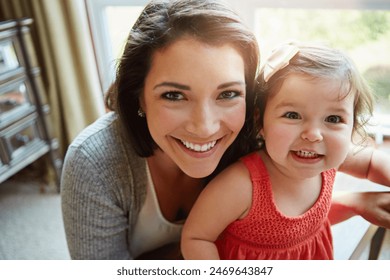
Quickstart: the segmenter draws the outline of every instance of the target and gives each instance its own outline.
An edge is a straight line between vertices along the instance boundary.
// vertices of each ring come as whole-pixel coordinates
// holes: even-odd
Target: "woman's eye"
[[[237,91],[225,91],[223,92],[219,95],[218,99],[231,99],[241,95],[241,93]]]
[[[300,119],[300,117],[298,113],[296,112],[288,112],[284,114],[284,117],[290,119]]]
[[[162,93],[162,97],[165,99],[172,101],[179,101],[184,99],[184,97],[182,93],[178,92],[167,92],[163,94]]]
[[[326,119],[326,122],[334,123],[338,123],[342,122],[342,118],[340,116],[334,115],[330,115],[332,116],[328,116]]]

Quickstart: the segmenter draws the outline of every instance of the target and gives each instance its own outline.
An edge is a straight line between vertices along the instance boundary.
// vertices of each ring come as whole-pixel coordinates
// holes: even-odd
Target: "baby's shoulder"
[[[237,188],[242,190],[245,186],[251,187],[252,184],[250,174],[247,168],[243,162],[239,161],[237,161],[229,166],[213,179],[212,182],[214,184],[222,185],[225,189],[229,187],[232,188]]]

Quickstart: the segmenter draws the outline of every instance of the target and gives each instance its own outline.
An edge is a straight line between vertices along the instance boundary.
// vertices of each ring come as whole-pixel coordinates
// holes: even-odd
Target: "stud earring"
[[[144,118],[146,115],[144,111],[143,112],[142,108],[139,108],[137,113],[139,117]]]

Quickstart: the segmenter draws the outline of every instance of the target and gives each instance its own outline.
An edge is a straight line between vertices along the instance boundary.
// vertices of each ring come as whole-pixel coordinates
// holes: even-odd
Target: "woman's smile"
[[[210,142],[202,144],[198,143],[193,143],[188,141],[182,140],[180,140],[183,145],[188,149],[192,151],[204,153],[202,152],[206,152],[210,150],[216,145],[217,141],[218,140],[214,140]]]

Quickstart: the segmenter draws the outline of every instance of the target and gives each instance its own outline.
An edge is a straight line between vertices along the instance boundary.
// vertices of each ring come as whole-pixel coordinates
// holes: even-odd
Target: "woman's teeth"
[[[195,144],[187,141],[180,140],[185,147],[193,151],[200,152],[205,152],[213,148],[215,145],[217,141],[213,141],[202,145],[198,144]]]
[[[314,152],[304,151],[296,151],[295,154],[300,157],[305,158],[318,158],[319,156],[318,154]]]

